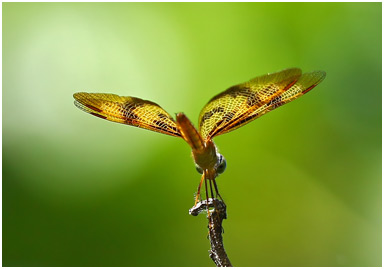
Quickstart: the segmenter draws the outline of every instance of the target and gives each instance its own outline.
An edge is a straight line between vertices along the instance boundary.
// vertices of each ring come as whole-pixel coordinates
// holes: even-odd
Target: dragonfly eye
[[[203,170],[199,165],[195,164],[195,167],[197,171],[199,174],[203,174]]]
[[[218,154],[219,164],[216,170],[217,173],[220,174],[221,174],[225,171],[226,167],[226,161],[224,157],[220,154]]]

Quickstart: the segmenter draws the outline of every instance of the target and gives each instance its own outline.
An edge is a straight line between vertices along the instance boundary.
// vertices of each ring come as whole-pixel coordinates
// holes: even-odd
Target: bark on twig
[[[224,202],[218,199],[214,198],[215,199],[209,198],[208,201],[208,206],[210,209],[207,215],[209,222],[208,229],[209,227],[209,237],[211,248],[209,256],[215,262],[216,266],[221,267],[231,267],[232,265],[225,251],[223,244],[222,231],[223,233],[222,221],[227,218],[226,210],[226,206]],[[207,200],[198,203],[188,211],[190,215],[196,216],[207,209]]]

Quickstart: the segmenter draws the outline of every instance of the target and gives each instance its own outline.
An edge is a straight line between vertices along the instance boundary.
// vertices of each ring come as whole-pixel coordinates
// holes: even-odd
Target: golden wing
[[[173,118],[163,109],[160,106],[153,102],[133,97],[124,97],[113,94],[91,93],[80,92],[74,94],[75,101],[75,105],[82,110],[95,116],[111,121],[138,127],[161,133],[178,137],[182,136]]]
[[[300,69],[296,68],[292,68],[278,72],[254,78],[248,82],[234,86],[219,94],[212,98],[202,110],[199,117],[199,129],[202,136],[206,141],[214,137],[234,130],[276,108],[290,102],[306,93],[319,84],[325,77],[326,73],[323,71],[315,71],[308,73],[302,74]]]

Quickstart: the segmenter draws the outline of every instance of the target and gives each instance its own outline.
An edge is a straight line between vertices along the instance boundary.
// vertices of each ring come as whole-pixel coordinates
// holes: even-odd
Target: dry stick
[[[222,221],[227,218],[226,210],[226,206],[223,201],[215,198],[208,198],[208,206],[216,209],[210,211],[210,213],[207,217],[209,221],[209,238],[211,246],[210,255],[209,255],[218,267],[233,267],[225,251],[223,244],[222,231],[223,233]],[[207,209],[207,200],[198,203],[188,211],[190,215],[196,216]]]

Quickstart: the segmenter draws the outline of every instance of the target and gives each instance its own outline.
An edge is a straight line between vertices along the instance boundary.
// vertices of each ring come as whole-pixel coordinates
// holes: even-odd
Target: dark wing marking
[[[172,117],[163,109],[155,103],[145,100],[133,97],[124,97],[113,94],[91,93],[80,92],[74,94],[75,101],[75,105],[82,110],[95,116],[111,121],[138,127],[165,134],[178,137],[181,137],[181,133],[178,129],[176,124]]]
[[[276,108],[290,102],[304,94],[320,83],[325,77],[325,72],[321,71],[315,71],[308,73],[302,74],[300,69],[296,68],[291,68],[279,72],[258,77],[247,82],[232,87],[212,98],[202,110],[199,119],[199,128],[202,136],[206,141],[215,136],[223,134],[234,130]]]

